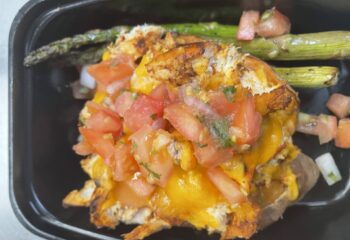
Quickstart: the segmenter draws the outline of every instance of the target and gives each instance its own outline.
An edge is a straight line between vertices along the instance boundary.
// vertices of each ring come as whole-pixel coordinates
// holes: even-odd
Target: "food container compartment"
[[[77,116],[84,102],[73,98],[68,84],[78,78],[77,70],[73,67],[65,68],[55,67],[43,64],[30,68],[23,67],[22,62],[26,53],[48,42],[95,28],[107,28],[114,25],[129,24],[180,22],[217,21],[224,23],[237,23],[242,9],[253,7],[264,10],[263,1],[217,1],[153,0],[149,1],[113,0],[54,0],[48,1],[36,0],[28,3],[21,9],[13,23],[10,36],[9,56],[10,116],[10,191],[12,205],[20,221],[35,234],[51,239],[57,238],[70,239],[118,239],[122,233],[130,231],[134,226],[119,225],[115,230],[97,229],[89,222],[88,208],[62,208],[62,200],[68,192],[82,186],[87,177],[80,168],[79,158],[72,150],[72,146],[77,140]],[[256,235],[252,239],[296,239],[300,240],[319,239],[331,239],[335,240],[350,239],[348,224],[350,220],[350,198],[349,193],[350,155],[349,151],[337,149],[332,143],[320,146],[316,137],[295,134],[295,141],[304,152],[314,158],[324,152],[330,151],[336,160],[344,180],[329,188],[321,177],[317,185],[304,200],[286,211],[284,218]],[[291,18],[293,32],[297,33],[344,29],[350,30],[350,8],[346,2],[333,0],[332,7],[309,1],[293,1],[283,0],[277,2],[280,9]],[[315,113],[326,112],[325,101],[332,92],[350,93],[349,61],[309,62],[286,63],[296,65],[328,64],[341,67],[341,78],[338,85],[329,89],[311,90],[300,90],[303,111]],[[174,228],[151,236],[149,239],[219,239],[218,235],[208,235],[203,231],[196,231],[184,228]],[[276,62],[277,65],[287,65],[282,62]]]

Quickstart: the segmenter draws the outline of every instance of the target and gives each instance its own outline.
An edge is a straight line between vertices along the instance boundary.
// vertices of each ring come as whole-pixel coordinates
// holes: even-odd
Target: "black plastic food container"
[[[30,68],[22,67],[23,58],[29,51],[54,40],[95,28],[107,28],[114,25],[152,23],[214,21],[224,23],[237,24],[242,9],[254,8],[260,10],[273,5],[262,1],[207,0],[199,1],[151,0],[147,1],[115,0],[60,0],[40,1],[30,1],[20,11],[12,25],[9,50],[10,101],[10,137],[11,185],[10,192],[12,204],[20,221],[34,233],[47,238],[82,239],[109,239],[120,238],[121,234],[130,231],[133,226],[120,225],[115,230],[97,229],[89,222],[88,208],[62,208],[62,199],[70,190],[81,187],[87,177],[80,168],[78,156],[73,153],[72,146],[76,141],[78,133],[76,128],[78,113],[84,102],[73,99],[69,83],[79,78],[75,68],[64,68],[54,67],[44,64]],[[341,240],[350,239],[350,199],[349,192],[350,156],[349,151],[341,150],[334,147],[333,143],[320,146],[316,137],[296,135],[295,140],[298,146],[311,157],[316,157],[325,152],[331,152],[335,158],[343,177],[342,181],[329,188],[321,177],[316,186],[299,205],[291,207],[286,211],[283,219],[257,234],[253,239],[266,240],[282,239],[299,240]],[[283,0],[276,1],[278,7],[291,18],[293,33],[333,30],[350,30],[350,8],[347,1],[330,1],[325,5],[317,1],[302,1]],[[327,89],[300,91],[302,110],[311,113],[327,113],[325,102],[332,92],[350,93],[349,61],[309,62],[288,63],[273,62],[277,65],[301,65],[326,64],[341,67],[341,78],[337,86]],[[203,231],[196,231],[184,228],[175,228],[152,235],[149,239],[219,239],[218,235],[208,235]]]

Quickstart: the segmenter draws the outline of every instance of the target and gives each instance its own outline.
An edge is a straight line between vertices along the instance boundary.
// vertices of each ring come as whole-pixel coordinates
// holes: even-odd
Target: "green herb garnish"
[[[161,175],[155,172],[149,167],[148,163],[142,162],[139,164],[144,167],[149,173],[149,175],[153,177],[158,179],[159,180]]]
[[[328,177],[329,178],[335,182],[339,180],[337,176],[332,172],[331,172],[327,175]]]
[[[136,100],[139,95],[137,94],[139,93],[132,93],[131,95],[133,100]]]
[[[137,148],[137,145],[134,141],[132,144],[132,147],[131,151],[134,152],[135,152]]]
[[[157,118],[157,114],[155,113],[153,114],[151,114],[150,117],[153,121],[154,120]]]
[[[207,147],[209,145],[207,144],[196,143],[197,146],[201,148]]]
[[[234,98],[234,94],[236,90],[237,89],[233,86],[226,86],[228,87],[224,87],[223,90],[222,90],[225,95],[226,99],[230,102],[233,102]]]
[[[229,134],[229,129],[230,125],[228,119],[224,118],[219,118],[217,119],[216,119],[209,124],[209,129],[211,134],[216,138],[219,143],[221,147],[226,148],[231,147],[235,144],[234,143],[231,139],[230,135]]]

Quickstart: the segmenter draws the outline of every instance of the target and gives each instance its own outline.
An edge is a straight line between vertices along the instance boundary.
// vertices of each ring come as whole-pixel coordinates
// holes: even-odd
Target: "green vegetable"
[[[327,176],[332,180],[335,182],[339,180],[339,178],[332,172],[330,172]]]
[[[224,93],[226,98],[229,102],[233,102],[234,98],[233,99],[234,95],[234,94],[236,90],[234,86],[228,86],[223,88],[223,93]]]
[[[157,118],[157,114],[155,113],[153,114],[151,114],[150,117],[153,121],[154,120]]]
[[[337,84],[339,72],[338,68],[329,66],[308,66],[304,67],[295,67],[283,68],[279,67],[274,69],[279,75],[283,79],[287,80],[289,84],[295,87],[308,88],[316,88],[327,87],[332,86]]]
[[[161,175],[153,171],[148,164],[149,163],[141,162],[140,165],[144,167],[149,173],[149,175],[159,180],[161,176]]]
[[[235,37],[237,30],[237,26],[229,25],[223,25],[213,22],[209,23],[196,23],[166,24],[162,25],[166,30],[176,32],[180,34],[189,34],[224,43],[232,43],[238,46],[241,50],[266,60],[301,60],[324,59],[346,59],[350,57],[350,31],[335,31],[314,33],[302,34],[287,34],[282,36],[271,38],[256,38],[251,41],[236,41]],[[64,55],[79,47],[99,43],[108,43],[114,41],[122,31],[128,30],[132,27],[122,26],[118,26],[105,30],[93,30],[83,34],[76,35],[70,38],[67,38],[53,42],[32,52],[24,59],[24,66],[31,66],[52,58]]]
[[[209,145],[207,144],[196,143],[197,146],[201,148],[207,147]]]
[[[218,142],[221,147],[226,148],[231,147],[235,144],[234,143],[231,139],[230,135],[229,134],[229,129],[230,125],[228,119],[224,118],[218,118],[209,123],[209,131]]]

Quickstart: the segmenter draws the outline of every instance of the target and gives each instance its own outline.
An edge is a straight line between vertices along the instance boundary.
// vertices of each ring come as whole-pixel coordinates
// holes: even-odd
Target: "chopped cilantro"
[[[148,163],[142,162],[139,164],[144,167],[149,173],[149,175],[153,177],[158,179],[159,180],[161,175],[155,172],[149,167]]]
[[[201,148],[207,147],[209,145],[207,144],[196,143],[197,146]]]
[[[134,141],[132,144],[132,148],[131,151],[134,152],[135,152],[136,148],[137,150],[137,145]]]
[[[139,95],[137,94],[139,93],[132,93],[132,95],[131,95],[133,100],[136,100]]]
[[[234,94],[236,90],[234,86],[226,86],[228,87],[224,87],[223,90],[222,90],[225,95],[226,99],[230,102],[233,102],[234,98]]]
[[[157,118],[157,114],[155,113],[153,114],[151,114],[150,117],[153,121],[154,120]]]
[[[229,132],[229,127],[230,127],[228,119],[224,118],[219,118],[212,121],[209,126],[210,133],[216,138],[219,143],[221,147],[225,148],[232,147],[234,144],[230,137]]]
[[[329,178],[333,181],[335,182],[338,181],[338,177],[332,172],[331,172],[327,175],[328,177]]]

